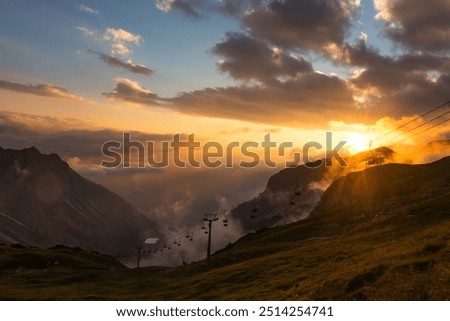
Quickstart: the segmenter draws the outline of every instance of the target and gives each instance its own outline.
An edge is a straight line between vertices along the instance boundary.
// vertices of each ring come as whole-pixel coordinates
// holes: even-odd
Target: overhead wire
[[[438,106],[437,106],[426,112],[405,123],[374,139],[370,143],[369,151],[372,147],[372,143],[378,141],[382,138],[388,136],[393,133],[415,122],[420,119],[431,114],[437,110],[441,109],[450,104],[450,100]],[[394,137],[385,140],[377,144],[380,146],[385,146],[389,142],[402,137],[409,134],[418,129],[428,124],[433,122],[438,119],[450,114],[450,110],[446,112],[442,113],[437,116],[418,125],[406,131],[401,133]],[[413,137],[418,135],[415,135],[386,146],[391,147],[396,145]],[[436,125],[431,127],[433,128],[437,126],[446,122],[447,121],[443,121]],[[419,133],[425,132],[424,130]]]
[[[437,106],[426,112],[403,124],[378,137],[373,140],[374,141],[376,141],[395,132],[424,117],[434,112],[435,111],[440,109],[450,104],[450,100],[446,102],[438,106]]]

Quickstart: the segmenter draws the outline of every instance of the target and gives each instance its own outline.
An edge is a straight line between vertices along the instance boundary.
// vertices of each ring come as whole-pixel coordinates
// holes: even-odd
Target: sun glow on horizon
[[[351,153],[354,154],[365,151],[369,150],[371,146],[370,147],[371,142],[371,138],[367,135],[359,133],[349,133],[349,134],[346,140],[347,142],[346,146]]]

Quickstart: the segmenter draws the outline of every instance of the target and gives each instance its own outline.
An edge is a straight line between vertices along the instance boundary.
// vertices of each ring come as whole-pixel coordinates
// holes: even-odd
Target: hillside
[[[206,267],[204,261],[177,268],[148,268],[137,270],[96,271],[90,278],[77,280],[74,284],[62,284],[54,273],[33,268],[17,272],[4,268],[0,278],[0,286],[5,290],[3,296],[9,299],[50,299],[59,295],[65,299],[180,300],[373,300],[450,300],[450,156],[434,163],[425,165],[389,164],[350,174],[337,180],[326,190],[312,217],[286,226],[263,230],[246,236],[227,248],[213,255],[211,266]],[[44,287],[35,287],[34,282],[43,282]]]
[[[420,165],[388,164],[382,166],[370,168],[362,172],[356,173],[352,173],[335,181],[325,192],[322,197],[320,202],[316,207],[312,215],[319,214],[325,211],[329,211],[334,208],[339,208],[363,206],[382,206],[387,205],[398,199],[407,204],[413,204],[433,196],[445,190],[446,187],[450,187],[450,157],[447,157],[431,164]]]
[[[114,258],[94,252],[89,252],[76,248],[71,248],[59,245],[48,249],[32,248],[27,248],[17,245],[8,246],[0,245],[0,270],[2,270],[0,300],[7,300],[22,297],[19,290],[21,286],[29,288],[28,292],[33,295],[35,299],[44,298],[48,300],[58,300],[67,295],[68,288],[75,293],[77,284],[81,282],[95,282],[102,274],[112,272],[118,273],[127,269],[123,266],[118,264]],[[39,294],[40,291],[44,292],[51,287],[51,291],[46,295]],[[84,299],[95,299],[94,295],[90,297]]]
[[[286,168],[271,177],[268,182],[265,190],[255,199],[241,204],[233,210],[231,215],[232,219],[239,221],[243,228],[247,232],[253,232],[262,228],[272,227],[294,222],[306,218],[318,203],[322,194],[333,181],[356,170],[362,170],[367,168],[367,164],[375,159],[381,163],[386,162],[390,162],[394,152],[386,147],[382,147],[371,151],[362,152],[355,155],[344,158],[348,166],[342,167],[334,161],[332,166],[327,167],[322,160],[291,168]],[[257,212],[252,212],[255,208]]]
[[[145,232],[151,229],[152,223],[120,197],[101,186],[93,183],[82,177],[75,172],[55,154],[43,155],[34,147],[22,150],[5,150],[0,147],[0,242],[8,244],[17,243],[42,247],[48,247],[59,244],[116,255],[120,253],[127,253],[143,242]]]

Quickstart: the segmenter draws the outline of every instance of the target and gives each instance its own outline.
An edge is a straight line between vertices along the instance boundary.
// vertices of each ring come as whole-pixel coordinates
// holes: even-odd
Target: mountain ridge
[[[413,197],[421,197],[422,190],[427,189],[427,196],[435,190],[440,190],[444,187],[450,187],[450,175],[445,175],[445,171],[450,167],[450,156],[428,164],[410,164],[392,163],[367,169],[361,173],[350,173],[347,175],[339,178],[323,193],[321,200],[313,211],[311,215],[314,215],[319,212],[328,210],[334,206],[354,206],[361,201],[362,197],[367,203],[377,202],[381,202],[390,195],[410,194]],[[414,180],[420,181],[427,185],[410,184]],[[427,180],[423,180],[423,175],[428,175]],[[391,177],[388,181],[379,178]],[[348,195],[342,195],[342,191],[347,191]]]
[[[270,177],[265,190],[254,199],[240,204],[231,211],[231,217],[239,221],[246,232],[253,232],[257,229],[277,226],[294,222],[306,218],[311,212],[319,201],[322,194],[333,181],[354,171],[359,171],[368,167],[370,162],[375,160],[381,164],[392,159],[394,152],[385,146],[370,151],[366,151],[343,158],[348,166],[342,166],[331,160],[331,166],[327,166],[324,159],[290,168],[283,169]],[[251,216],[256,216],[252,220]]]
[[[6,243],[17,243],[45,247],[61,244],[93,250],[113,255],[130,251],[143,242],[147,230],[151,230],[152,223],[123,199],[104,187],[84,178],[74,171],[57,154],[43,155],[34,147],[22,150],[0,149],[0,223],[0,240]]]

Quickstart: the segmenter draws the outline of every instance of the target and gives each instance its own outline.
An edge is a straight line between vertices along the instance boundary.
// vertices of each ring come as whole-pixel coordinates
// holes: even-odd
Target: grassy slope
[[[448,159],[429,166],[387,165],[348,175],[334,183],[324,195],[318,211],[309,219],[286,226],[265,230],[246,236],[235,244],[213,256],[212,266],[208,268],[201,262],[178,268],[149,268],[138,270],[128,270],[120,267],[109,258],[85,253],[61,253],[74,261],[43,269],[31,264],[19,270],[4,265],[5,260],[15,261],[23,258],[23,251],[1,247],[0,258],[2,273],[0,277],[1,299],[69,299],[178,300],[228,300],[277,299],[346,300],[350,299],[399,300],[450,299],[450,176]],[[50,250],[26,250],[39,252],[47,258],[55,254]]]

